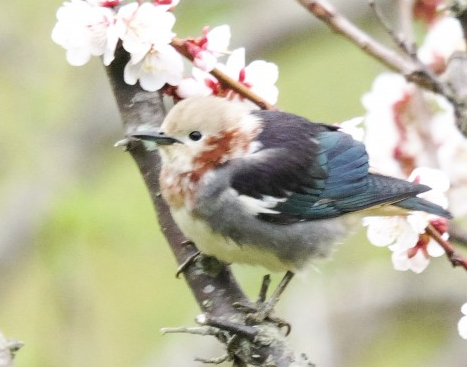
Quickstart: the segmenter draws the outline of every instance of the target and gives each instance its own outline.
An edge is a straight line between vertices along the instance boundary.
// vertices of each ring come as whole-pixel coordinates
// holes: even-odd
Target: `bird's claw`
[[[196,252],[190,255],[181,263],[177,269],[176,274],[176,278],[179,278],[182,273],[201,255],[200,251],[196,251]],[[188,241],[184,241],[181,245],[193,245],[193,242],[186,240]]]
[[[279,300],[280,296],[294,275],[292,272],[287,272],[273,293],[269,300],[266,301],[266,296],[270,283],[270,276],[266,275],[263,280],[258,300],[255,304],[251,304],[235,303],[233,306],[247,314],[246,319],[247,324],[258,324],[266,320],[275,324],[280,328],[286,327],[285,335],[287,336],[291,330],[291,325],[286,321],[272,315],[275,306]]]
[[[233,304],[236,309],[246,314],[246,325],[256,325],[266,321],[270,322],[274,324],[281,329],[285,327],[285,336],[289,335],[291,331],[291,325],[286,321],[271,314],[273,310],[268,307],[267,303],[247,304],[237,302]]]

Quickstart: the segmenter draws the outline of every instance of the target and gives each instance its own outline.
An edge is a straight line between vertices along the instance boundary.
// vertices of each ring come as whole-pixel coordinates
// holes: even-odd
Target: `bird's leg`
[[[256,312],[252,314],[248,315],[250,319],[261,322],[267,318],[270,318],[270,316],[285,289],[292,279],[294,275],[291,271],[287,271],[274,291],[271,296],[266,302],[261,302],[260,306]],[[285,321],[283,325],[288,325]],[[263,285],[261,292],[263,292]]]
[[[293,277],[294,273],[288,270],[274,291],[272,295],[267,302],[263,302],[261,307],[258,311],[257,316],[262,320],[268,317],[272,312],[275,306],[279,300],[283,292]]]
[[[266,319],[276,324],[280,327],[286,327],[286,335],[290,334],[291,327],[289,323],[281,319],[271,315],[275,306],[279,300],[281,295],[295,274],[289,271],[288,270],[273,293],[269,300],[265,301],[267,292],[270,282],[270,276],[266,275],[263,279],[258,302],[254,305],[234,304],[234,306],[247,313],[247,320],[251,323],[260,323]]]
[[[257,299],[257,304],[261,304],[265,302],[268,290],[271,282],[271,278],[269,274],[268,274],[263,277],[263,281],[261,287],[258,300]]]

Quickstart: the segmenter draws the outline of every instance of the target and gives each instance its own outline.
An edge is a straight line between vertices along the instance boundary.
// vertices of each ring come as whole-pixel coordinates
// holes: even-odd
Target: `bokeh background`
[[[186,335],[161,335],[160,328],[171,326],[192,326],[199,310],[183,280],[174,279],[176,264],[159,230],[151,204],[139,174],[129,156],[113,145],[122,135],[121,122],[100,60],[94,59],[84,67],[72,67],[65,62],[65,51],[51,42],[50,35],[61,0],[41,1],[4,1],[0,22],[0,329],[6,336],[21,340],[26,344],[15,359],[17,367],[124,367],[201,366],[192,357],[216,357],[223,353],[215,338]],[[346,366],[465,367],[467,363],[467,342],[458,336],[457,327],[461,305],[467,301],[467,275],[460,269],[453,270],[444,258],[434,260],[422,275],[396,272],[392,267],[388,250],[370,246],[361,229],[334,253],[330,260],[317,263],[315,268],[292,283],[278,306],[277,313],[293,324],[290,342],[297,352],[304,352],[320,367]],[[175,29],[179,36],[198,35],[204,25],[230,24],[233,32],[232,47],[246,46],[248,60],[266,59],[279,65],[280,108],[319,121],[331,123],[364,114],[359,98],[370,89],[373,78],[385,69],[363,53],[319,24],[294,0],[182,0],[175,13],[178,19]],[[365,0],[337,1],[334,4],[361,26],[388,44],[388,38],[374,19]],[[255,298],[265,270],[236,266],[233,270],[249,295]],[[393,3],[389,0],[385,8],[390,20]]]

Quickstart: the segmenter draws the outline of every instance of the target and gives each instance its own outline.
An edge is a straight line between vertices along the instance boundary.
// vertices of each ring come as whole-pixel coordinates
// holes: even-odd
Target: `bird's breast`
[[[196,189],[197,181],[194,180],[190,172],[184,173],[179,173],[172,169],[163,167],[160,176],[160,181],[161,193],[164,199],[171,208],[180,208],[184,206],[193,207],[194,193]]]
[[[195,243],[198,249],[203,253],[214,257],[221,261],[229,264],[234,263],[262,266],[271,271],[277,272],[281,272],[289,270],[294,271],[298,270],[293,263],[284,261],[276,254],[256,246],[248,244],[239,244],[230,238],[222,235],[213,231],[209,224],[202,219],[195,216],[188,210],[184,207],[175,208],[171,206],[171,214],[178,226],[187,238]]]

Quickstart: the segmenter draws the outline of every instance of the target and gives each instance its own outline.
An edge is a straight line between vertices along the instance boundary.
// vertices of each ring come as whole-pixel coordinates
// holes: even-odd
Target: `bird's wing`
[[[329,218],[379,205],[396,202],[428,190],[428,187],[368,173],[368,157],[364,145],[333,126],[321,124],[314,124],[294,115],[275,111],[259,111],[253,113],[264,120],[263,130],[257,138],[261,148],[254,153],[242,158],[231,161],[231,185],[238,193],[245,206],[263,220],[279,223],[288,223],[297,221]]]

